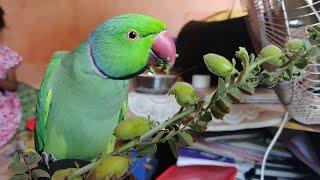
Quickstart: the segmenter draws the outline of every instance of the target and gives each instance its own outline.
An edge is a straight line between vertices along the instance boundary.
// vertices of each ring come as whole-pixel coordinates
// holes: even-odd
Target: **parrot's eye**
[[[127,37],[128,40],[133,41],[137,39],[138,39],[139,36],[138,36],[137,32],[136,32],[132,30],[128,32]]]

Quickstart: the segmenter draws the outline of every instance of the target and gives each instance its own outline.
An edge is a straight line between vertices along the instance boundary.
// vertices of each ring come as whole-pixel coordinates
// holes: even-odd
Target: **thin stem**
[[[163,143],[169,140],[170,138],[175,136],[185,129],[187,126],[183,126],[185,127],[181,128],[173,133],[172,134],[171,133],[169,137],[169,134],[163,138],[158,141],[159,142]],[[190,123],[189,121],[188,125]]]
[[[236,86],[237,82],[239,84],[244,83],[247,79],[248,75],[250,75],[249,73],[253,71],[256,67],[261,65],[263,63],[271,59],[278,57],[279,56],[270,56],[272,57],[263,58],[259,59],[252,64],[236,79],[236,83],[229,85],[228,86],[224,91],[218,93],[223,94],[227,92],[227,90],[231,89]],[[215,102],[218,99],[217,95],[216,97],[211,99],[209,104],[205,109],[206,112]],[[213,93],[217,93],[217,91]]]
[[[27,162],[26,158],[24,153],[22,153],[22,156],[25,164],[26,164],[28,171],[29,176],[32,177],[31,171],[28,163]]]
[[[272,57],[263,58],[259,59],[249,66],[247,70],[245,71],[244,72],[240,79],[239,78],[239,82],[243,82],[241,83],[246,82],[244,81],[248,78],[247,77],[251,71],[252,72],[257,66],[259,66],[263,63],[268,61],[274,58],[280,57],[278,56],[270,56]]]
[[[230,81],[231,76],[227,76],[226,78],[225,76],[225,81],[226,85],[228,85]]]
[[[143,142],[150,138],[151,137],[156,133],[169,125],[178,120],[194,112],[195,112],[196,108],[195,107],[191,107],[180,113],[176,115],[164,122],[155,127],[143,135],[141,136],[140,141]]]

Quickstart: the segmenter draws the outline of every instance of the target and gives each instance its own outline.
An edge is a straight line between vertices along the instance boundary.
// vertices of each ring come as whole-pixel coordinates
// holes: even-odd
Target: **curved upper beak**
[[[169,67],[172,67],[174,65],[176,57],[176,49],[175,44],[172,37],[171,37],[167,31],[162,31],[164,32],[159,33],[155,39],[152,46],[148,63],[149,66],[157,66],[163,64],[168,64]]]

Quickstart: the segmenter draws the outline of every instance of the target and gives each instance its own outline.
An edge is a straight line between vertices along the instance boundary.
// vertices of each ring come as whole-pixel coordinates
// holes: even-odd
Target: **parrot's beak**
[[[170,68],[171,67],[174,65],[176,57],[176,49],[175,44],[172,38],[167,31],[163,31],[157,35],[154,41],[151,49],[150,56],[148,61],[148,65],[151,66],[158,66],[163,64],[167,64]]]

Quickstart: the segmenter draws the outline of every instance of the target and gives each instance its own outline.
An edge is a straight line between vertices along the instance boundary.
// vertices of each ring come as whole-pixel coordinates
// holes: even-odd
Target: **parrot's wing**
[[[119,118],[118,123],[119,123],[124,120],[127,112],[128,97],[128,96],[127,94],[126,98],[123,103],[120,110]]]
[[[38,152],[42,151],[47,137],[45,132],[46,130],[47,119],[48,117],[50,107],[52,95],[51,82],[50,78],[51,79],[55,71],[60,65],[62,58],[62,54],[66,53],[64,52],[58,52],[54,54],[48,67],[46,73],[42,82],[39,94],[37,106],[36,120],[35,143],[35,147]]]

